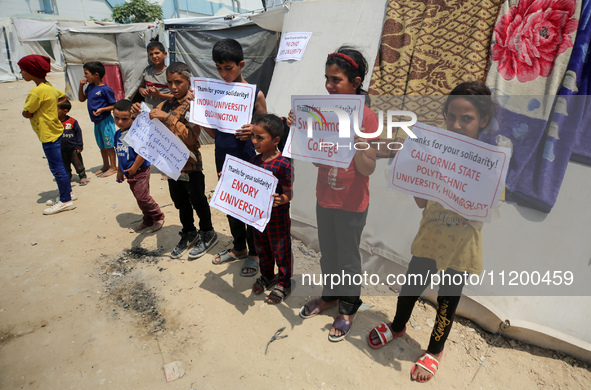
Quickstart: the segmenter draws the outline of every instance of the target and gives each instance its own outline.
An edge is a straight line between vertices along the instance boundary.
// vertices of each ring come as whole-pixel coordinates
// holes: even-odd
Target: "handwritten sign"
[[[354,142],[354,126],[360,127],[362,121],[365,97],[361,95],[330,95],[328,96],[292,96],[292,109],[296,119],[289,136],[284,150],[291,158],[342,168],[348,168],[353,158],[357,147]],[[311,125],[311,135],[308,130]],[[344,116],[339,118],[339,113]],[[342,128],[340,122],[344,123]]]
[[[400,190],[411,195],[435,201],[468,219],[487,222],[490,220],[490,211],[498,201],[504,185],[511,153],[510,149],[491,145],[456,133],[417,122],[412,130],[417,135],[416,139],[406,138],[403,149],[398,152],[392,165],[388,187]]]
[[[191,122],[220,131],[233,134],[245,124],[250,123],[252,115],[254,103],[256,99],[256,85],[241,83],[229,83],[219,80],[204,78],[191,78],[191,85],[196,98],[191,102],[190,119]]]
[[[282,39],[280,45],[276,59],[277,62],[281,61],[294,60],[300,61],[302,58],[305,51],[307,45],[312,35],[312,32],[293,32],[291,33],[286,33],[282,35]]]
[[[273,195],[276,191],[278,180],[271,172],[227,154],[221,173],[221,175],[209,205],[244,222],[263,232],[270,218],[273,201]]]
[[[158,119],[150,120],[148,111],[142,111],[134,121],[123,141],[129,145],[140,155],[154,165],[165,174],[171,178],[177,180],[189,157],[190,153],[185,144],[163,124]]]

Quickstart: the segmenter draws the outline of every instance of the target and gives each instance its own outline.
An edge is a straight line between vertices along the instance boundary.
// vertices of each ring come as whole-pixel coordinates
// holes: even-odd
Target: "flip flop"
[[[341,341],[346,338],[350,331],[353,323],[357,315],[357,312],[354,316],[352,321],[349,321],[342,318],[337,317],[333,323],[332,327],[345,333],[339,336],[334,336],[329,333],[328,338],[331,342],[337,342]]]
[[[280,303],[284,301],[290,294],[292,289],[288,289],[282,286],[277,285],[271,292],[268,296],[272,296],[280,298],[280,300],[275,302],[270,301],[266,299],[264,301],[268,304],[275,305]]]
[[[212,264],[217,265],[219,265],[230,262],[240,259],[243,259],[248,257],[245,253],[245,255],[236,256],[228,249],[227,249],[218,253],[212,260]],[[220,258],[219,262],[216,262],[216,258]]]
[[[411,371],[411,379],[416,381],[420,383],[424,383],[427,382],[433,378],[438,369],[439,361],[430,354],[425,352],[416,362]],[[412,377],[417,367],[418,366],[424,369],[433,375],[427,380],[416,380]]]
[[[368,337],[368,343],[372,348],[377,349],[382,347],[391,341],[403,335],[406,331],[406,325],[402,331],[395,333],[392,332],[390,327],[391,323],[385,324],[387,323],[381,323],[380,325],[375,327],[372,331],[375,331],[378,336],[379,336],[380,342],[376,344],[372,343],[371,331],[369,332]]]
[[[240,276],[246,277],[250,277],[254,276],[258,273],[259,267],[259,262],[256,260],[251,256],[247,256],[247,257],[243,264],[240,274]],[[248,272],[244,271],[248,268],[254,269],[254,271]]]
[[[300,309],[300,313],[299,314],[301,318],[308,319],[314,317],[319,314],[323,311],[336,304],[338,300],[336,300],[323,310],[321,307],[318,303],[319,298],[315,298],[315,299],[309,301]],[[305,314],[306,310],[307,307],[308,309],[308,315]],[[313,301],[313,306],[308,305],[310,305]]]
[[[84,186],[90,183],[90,180],[88,179],[84,179],[80,180],[79,184],[80,186]]]

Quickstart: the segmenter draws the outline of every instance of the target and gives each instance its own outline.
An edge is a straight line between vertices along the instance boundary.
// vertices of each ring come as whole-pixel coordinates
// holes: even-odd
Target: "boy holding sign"
[[[273,209],[270,220],[263,232],[255,231],[254,236],[255,248],[260,260],[261,275],[253,285],[252,292],[257,295],[269,288],[276,286],[265,300],[269,304],[277,304],[283,302],[291,292],[292,257],[291,244],[291,222],[289,212],[289,203],[292,197],[292,167],[290,161],[277,150],[284,128],[282,120],[274,115],[268,114],[257,118],[254,123],[252,133],[252,141],[256,150],[259,154],[252,158],[251,163],[272,172],[278,180],[277,191],[273,196]],[[274,268],[276,263],[278,268],[278,278],[275,277]]]
[[[121,183],[126,179],[135,198],[143,214],[142,222],[134,228],[134,232],[139,232],[144,229],[151,226],[154,233],[163,227],[165,217],[159,206],[151,196],[149,191],[150,169],[150,162],[146,160],[141,156],[130,146],[126,144],[123,140],[133,122],[133,118],[131,113],[132,105],[132,101],[123,99],[116,102],[114,106],[113,113],[115,123],[119,130],[117,130],[114,137],[119,165],[117,176],[117,182]]]
[[[190,261],[202,256],[213,246],[217,243],[218,237],[212,225],[211,213],[205,191],[205,178],[203,173],[202,158],[199,150],[200,146],[199,139],[201,128],[187,121],[186,115],[190,108],[190,100],[193,94],[189,92],[191,75],[187,64],[180,62],[173,62],[166,69],[167,83],[173,97],[150,111],[150,119],[158,119],[173,133],[183,141],[189,150],[190,155],[177,180],[168,179],[170,196],[175,206],[179,211],[179,216],[182,226],[181,239],[170,254],[170,258],[179,258],[190,248],[194,246],[188,257]],[[197,213],[199,220],[199,231],[195,228],[193,210]],[[133,112],[142,110],[140,104],[136,102]]]
[[[228,215],[228,220],[233,240],[233,249],[225,250],[217,254],[213,260],[213,264],[221,264],[239,259],[247,258],[241,271],[241,276],[255,276],[258,270],[257,254],[254,247],[253,228],[238,219]],[[234,134],[228,133],[204,127],[205,131],[215,140],[215,156],[216,168],[219,175],[223,167],[226,155],[234,156],[248,162],[256,154],[251,139],[251,135],[253,128],[253,124],[245,124]],[[215,44],[212,50],[212,56],[220,76],[226,83],[247,83],[241,72],[245,65],[243,50],[239,42],[233,39],[222,39]],[[263,92],[257,88],[252,118],[267,114],[266,102]]]

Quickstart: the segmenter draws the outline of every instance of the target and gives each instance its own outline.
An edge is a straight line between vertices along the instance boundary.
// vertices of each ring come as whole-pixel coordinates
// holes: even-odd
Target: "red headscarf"
[[[35,77],[44,79],[47,73],[51,71],[50,59],[49,57],[33,54],[35,55],[28,55],[20,59],[17,64],[23,70]]]

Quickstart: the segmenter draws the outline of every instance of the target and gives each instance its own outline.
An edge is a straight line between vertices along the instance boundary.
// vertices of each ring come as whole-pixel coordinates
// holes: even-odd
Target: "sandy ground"
[[[409,382],[411,366],[427,343],[435,312],[431,305],[419,302],[411,320],[408,333],[398,341],[379,350],[369,348],[365,338],[372,327],[394,315],[395,297],[363,297],[372,309],[360,313],[347,340],[336,344],[326,340],[335,309],[309,320],[302,320],[297,313],[308,297],[293,295],[280,306],[265,305],[263,297],[250,295],[253,278],[239,277],[240,263],[212,266],[210,253],[195,261],[171,260],[166,255],[179,239],[180,224],[165,183],[155,171],[151,176],[152,194],[166,214],[166,226],[156,234],[135,234],[129,229],[142,218],[127,184],[117,184],[114,177],[99,179],[92,174],[102,165],[85,104],[74,101],[71,115],[79,120],[85,136],[84,160],[92,182],[83,188],[73,181],[73,189],[79,197],[76,210],[50,216],[42,215],[45,201],[57,195],[57,188],[48,169],[40,143],[21,113],[26,96],[34,84],[22,81],[0,84],[0,183],[0,209],[2,238],[0,242],[0,389],[199,389],[244,388],[333,389],[376,388],[526,389],[543,388],[588,389],[591,382],[590,366],[558,352],[546,350],[487,333],[465,320],[459,318],[454,325],[439,372],[431,382],[424,384]],[[213,209],[214,225],[221,238],[213,253],[231,246],[226,216]],[[181,360],[187,372],[182,378],[166,384],[162,364]],[[212,146],[203,147],[208,192],[216,186]],[[294,243],[295,262],[317,268],[317,258],[298,242]],[[265,345],[281,326],[289,337],[273,342],[265,355]],[[63,73],[48,77],[59,88],[64,88]]]

